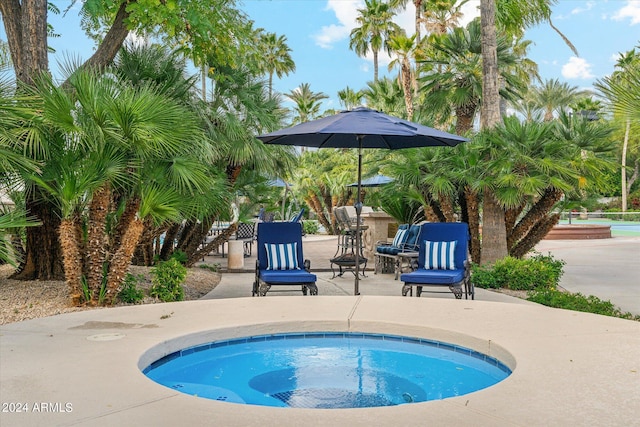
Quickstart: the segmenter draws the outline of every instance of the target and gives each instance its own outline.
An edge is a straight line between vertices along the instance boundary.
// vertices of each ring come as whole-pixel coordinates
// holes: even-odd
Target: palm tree
[[[455,113],[457,134],[467,134],[472,128],[474,119],[481,104],[483,95],[481,78],[482,60],[480,53],[480,21],[474,20],[468,24],[466,28],[456,28],[450,33],[432,38],[431,49],[433,53],[432,59],[422,61],[428,70],[420,80],[423,84],[422,90],[425,94],[425,102],[440,112],[441,121],[446,122],[450,116],[452,107]],[[515,56],[513,46],[506,38],[500,37],[497,41],[497,51],[500,75],[505,84],[500,93],[505,99],[514,99],[517,93],[525,87],[525,83],[521,79],[522,74],[519,70],[523,63],[522,57]]]
[[[415,36],[407,37],[403,31],[391,35],[387,43],[390,51],[398,57],[389,63],[388,69],[391,70],[395,67],[399,67],[398,80],[403,90],[406,110],[406,118],[411,121],[413,117],[413,92],[414,74],[412,70],[411,60],[414,54],[415,48]]]
[[[295,115],[292,120],[292,124],[302,123],[317,118],[320,113],[321,101],[328,98],[328,96],[322,92],[315,92],[310,89],[310,84],[306,83],[302,83],[298,88],[292,90],[288,93],[284,95],[295,103],[294,111]]]
[[[423,21],[427,30],[432,34],[441,35],[458,26],[460,20],[463,16],[461,9],[469,0],[438,0],[434,1],[428,1],[424,3]]]
[[[385,77],[377,81],[371,81],[367,83],[367,88],[363,89],[363,94],[369,107],[386,113],[391,115],[402,116],[406,110],[405,109],[403,90],[400,86],[398,80]]]
[[[421,41],[421,25],[423,21],[422,17],[422,13],[424,6],[424,0],[411,0],[415,8],[415,16],[414,20],[415,24],[415,39],[416,45],[420,45]],[[393,10],[396,11],[405,10],[409,0],[390,0],[389,3]]]
[[[113,303],[127,271],[146,218],[160,221],[178,216],[179,194],[197,193],[205,189],[210,179],[205,172],[207,160],[201,147],[205,140],[197,122],[197,117],[186,107],[159,93],[158,89],[148,85],[133,87],[112,78],[102,78],[91,72],[77,71],[69,80],[68,89],[56,87],[50,79],[42,79],[37,90],[44,102],[42,131],[50,135],[51,158],[43,168],[42,174],[33,178],[33,183],[45,190],[60,208],[62,219],[59,230],[65,273],[73,303],[104,304]],[[153,179],[154,171],[163,170],[160,179]]]
[[[634,169],[635,173],[629,181],[627,177],[627,155],[631,133],[632,124],[640,124],[640,100],[640,55],[633,48],[620,57],[616,65],[616,70],[612,75],[597,81],[595,86],[611,104],[614,114],[614,118],[620,117],[624,123],[624,133],[621,160],[621,179],[622,211],[625,212],[627,208],[627,196],[633,184],[638,178],[639,163],[636,159]]]
[[[551,121],[554,117],[554,112],[558,112],[567,109],[569,105],[577,101],[580,97],[585,95],[585,92],[581,91],[575,86],[571,86],[565,82],[561,82],[557,79],[547,79],[541,87],[533,87],[532,99],[545,111],[544,121]]]
[[[497,56],[497,22],[506,33],[520,37],[526,28],[543,21],[548,22],[553,28],[557,30],[551,22],[551,5],[555,4],[556,0],[488,0],[480,0],[482,45],[483,83],[483,92],[481,114],[481,129],[489,129],[500,123],[500,103],[499,90],[500,86]],[[483,252],[482,259],[484,263],[492,263],[497,260],[503,258],[508,254],[504,216],[504,211],[497,201],[491,189],[487,187],[484,192],[483,217]],[[569,40],[558,31],[565,42],[575,51]]]
[[[278,36],[274,33],[261,34],[260,41],[261,53],[264,70],[268,73],[269,77],[268,83],[269,95],[272,95],[272,85],[274,72],[278,78],[297,70],[295,64],[290,54],[291,50],[288,46],[286,36],[282,35]]]
[[[350,110],[359,106],[362,104],[362,99],[364,95],[363,95],[362,91],[355,91],[351,88],[347,86],[345,89],[338,91],[338,97],[341,103],[345,109]]]
[[[365,0],[365,8],[357,10],[359,14],[356,21],[359,26],[353,29],[350,34],[350,43],[349,48],[355,51],[358,56],[363,57],[370,51],[373,53],[374,72],[374,82],[378,80],[378,53],[385,47],[388,40],[392,34],[398,32],[400,27],[392,21],[394,15],[393,8],[386,2],[382,0]]]

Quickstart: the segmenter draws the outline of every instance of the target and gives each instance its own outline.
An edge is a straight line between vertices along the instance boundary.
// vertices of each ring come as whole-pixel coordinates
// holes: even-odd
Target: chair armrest
[[[305,259],[304,262],[304,269],[308,272],[310,272],[310,261],[309,259]]]

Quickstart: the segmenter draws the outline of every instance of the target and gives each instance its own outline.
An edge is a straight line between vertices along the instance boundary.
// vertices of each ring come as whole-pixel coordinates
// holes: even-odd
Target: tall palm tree
[[[497,32],[498,24],[502,30],[511,35],[521,36],[525,29],[541,22],[547,22],[555,29],[551,21],[551,7],[557,0],[480,0],[482,37],[483,91],[481,114],[481,129],[489,129],[500,123],[500,102],[499,91],[500,85],[497,56]],[[482,259],[484,263],[491,263],[506,256],[508,252],[503,208],[498,203],[490,187],[484,189],[483,220],[483,231],[487,233],[483,236]],[[571,49],[576,50],[567,38],[558,32]]]
[[[269,77],[268,84],[269,94],[272,94],[273,75],[275,74],[279,78],[296,70],[295,63],[290,54],[291,50],[287,44],[287,38],[283,35],[278,36],[274,33],[261,34],[259,46],[260,44],[264,70],[268,73]]]
[[[373,53],[374,73],[374,82],[378,80],[378,54],[384,47],[386,50],[386,44],[391,34],[399,31],[400,27],[392,21],[394,14],[393,8],[386,2],[382,0],[365,0],[365,7],[357,10],[359,14],[356,19],[358,26],[351,31],[349,48],[355,51],[358,56],[363,57],[370,51]]]
[[[329,96],[322,92],[315,92],[311,90],[309,83],[303,83],[297,88],[292,90],[288,93],[284,95],[295,103],[294,112],[295,114],[292,120],[292,124],[302,123],[317,118],[320,112],[321,101]]]
[[[414,75],[411,61],[413,57],[415,49],[415,35],[411,37],[407,37],[403,31],[391,35],[388,41],[388,46],[391,53],[397,57],[389,63],[388,69],[391,70],[395,67],[399,68],[398,80],[403,90],[406,110],[406,117],[409,121],[413,119],[413,91]]]

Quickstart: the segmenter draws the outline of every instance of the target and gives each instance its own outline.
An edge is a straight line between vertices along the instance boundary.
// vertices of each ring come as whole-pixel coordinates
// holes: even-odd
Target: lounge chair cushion
[[[297,248],[297,242],[292,243],[287,243],[273,244],[265,243],[265,246],[267,258],[267,270],[299,270]]]
[[[423,244],[425,245],[424,252],[424,268],[428,270],[456,270],[455,261],[454,255],[457,241],[430,241],[426,240]]]
[[[262,270],[260,273],[260,278],[265,282],[272,284],[288,284],[311,283],[315,283],[317,279],[316,275],[308,272],[305,270],[300,269],[298,270]]]
[[[405,273],[401,275],[400,280],[407,283],[418,284],[443,285],[451,285],[463,281],[464,279],[465,269],[447,270],[433,270],[419,269],[409,273]]]

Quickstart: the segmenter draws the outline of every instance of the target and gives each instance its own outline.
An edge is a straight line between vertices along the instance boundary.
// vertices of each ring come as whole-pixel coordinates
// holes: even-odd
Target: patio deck
[[[224,274],[221,282],[204,300],[85,311],[0,326],[0,394],[4,411],[0,412],[0,425],[16,426],[67,425],[115,426],[121,425],[328,426],[420,425],[501,426],[597,425],[625,426],[637,424],[640,414],[640,322],[549,308],[485,290],[478,290],[475,300],[454,300],[450,293],[419,298],[400,297],[401,284],[391,274],[375,275],[371,271],[360,283],[361,296],[353,296],[353,275],[330,279],[331,271],[319,271],[318,278],[319,297],[273,294],[263,298],[250,298],[252,272]],[[410,335],[445,341],[473,348],[501,359],[514,369],[510,377],[493,387],[456,398],[382,408],[324,410],[264,407],[226,403],[189,396],[159,385],[146,378],[140,370],[154,359],[186,346],[231,337],[291,331],[359,331]],[[608,274],[603,265],[604,254],[616,252],[611,246],[585,248],[574,243],[568,252],[584,251],[592,257],[579,262],[594,264],[593,274]],[[324,264],[312,254],[335,250],[330,239],[317,238],[318,252],[305,243],[305,254],[319,270]],[[640,239],[617,241],[637,249]],[[12,403],[21,403],[29,412],[16,412]],[[637,275],[626,277],[637,286]],[[620,274],[636,274],[630,267]],[[576,273],[569,268],[567,277]]]

